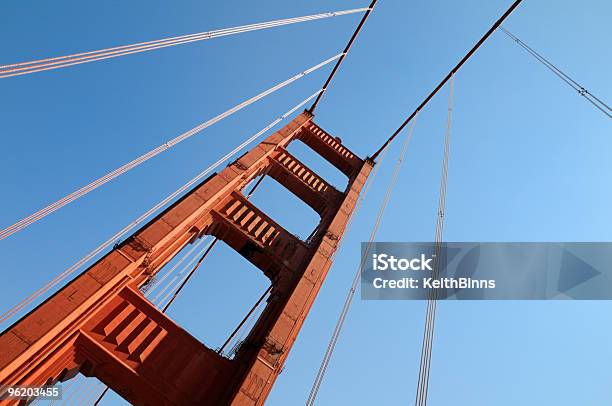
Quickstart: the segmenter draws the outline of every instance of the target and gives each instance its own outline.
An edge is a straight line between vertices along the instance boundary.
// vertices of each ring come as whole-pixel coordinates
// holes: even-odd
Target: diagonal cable
[[[236,154],[275,125],[289,116],[313,99],[321,91],[319,90],[279,117],[209,167],[144,213],[95,249],[38,290],[4,313],[0,317],[0,324],[4,322],[12,317],[39,297],[47,292],[92,259],[102,252],[137,226],[145,221],[152,215],[157,212],[183,193],[209,175],[211,172]]]
[[[577,93],[610,118],[612,118],[612,109],[603,101],[585,88],[564,72],[543,56],[521,40],[504,27],[500,26],[501,30],[511,39],[520,46],[528,53],[552,72],[569,86],[574,89]]]
[[[413,134],[414,126],[416,121],[413,121],[404,142],[386,191],[383,201],[380,208],[367,245],[360,264],[357,269],[340,314],[322,361],[308,398],[305,405],[310,406],[314,405],[320,387],[322,383],[334,350],[344,324],[347,315],[350,309],[354,295],[357,289],[361,274],[365,266],[365,262],[368,257],[386,209],[392,195],[392,192],[397,181],[401,167]],[[380,151],[384,154],[385,148]]]
[[[74,54],[0,66],[0,79],[5,78],[72,66],[137,53],[154,50],[171,46],[212,39],[220,37],[292,24],[340,16],[362,12],[368,12],[369,8],[358,8],[346,10],[323,13],[246,25],[172,37],[153,41],[142,42],[133,44]]]
[[[0,240],[22,230],[37,221],[85,195],[110,181],[134,168],[185,140],[197,134],[205,129],[263,98],[313,72],[339,58],[343,54],[338,54],[274,86],[239,104],[209,120],[170,140],[135,159],[108,173],[102,177],[71,193],[59,200],[11,225],[0,231]]]

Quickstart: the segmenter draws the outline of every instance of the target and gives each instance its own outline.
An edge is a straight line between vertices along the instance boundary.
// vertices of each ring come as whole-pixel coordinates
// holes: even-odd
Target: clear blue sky
[[[4,227],[171,138],[284,79],[341,51],[360,16],[354,15],[186,45],[34,75],[0,80],[0,131],[2,135],[0,226]],[[612,123],[500,33],[496,33],[457,76],[445,239],[449,241],[611,241]],[[611,405],[610,379],[612,302],[508,302],[444,302],[439,305],[430,390],[430,405]],[[362,156],[371,153],[506,8],[510,0],[424,1],[382,0],[319,107],[316,122]],[[7,309],[53,277],[233,147],[317,89],[327,75],[328,69],[309,76],[217,125],[0,244],[1,272],[0,309]],[[366,5],[367,1],[155,1],[105,2],[5,0],[0,7],[0,65],[230,26]],[[365,302],[355,300],[318,399],[321,406],[413,403],[425,307],[423,302]],[[606,0],[568,1],[525,1],[505,25],[611,104],[612,94],[610,45],[612,4]],[[398,149],[396,144],[382,165],[377,180],[355,222],[269,398],[270,406],[304,403],[359,259],[359,242],[367,239]],[[379,234],[378,241],[424,241],[433,239],[448,90],[444,89],[421,115],[397,186]],[[267,285],[264,276],[230,250],[221,248],[211,255],[169,314],[209,346],[219,345]],[[306,208],[272,182],[265,182],[254,201],[291,231],[306,236],[317,220]],[[110,396],[105,404],[123,404],[118,398]],[[322,168],[333,181],[341,178]]]

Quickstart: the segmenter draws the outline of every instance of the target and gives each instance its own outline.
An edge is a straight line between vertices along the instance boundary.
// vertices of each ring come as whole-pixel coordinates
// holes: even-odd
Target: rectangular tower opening
[[[273,220],[290,233],[303,241],[307,239],[319,223],[320,217],[313,209],[288,190],[283,186],[269,176],[265,176],[249,200]],[[246,194],[251,188],[248,186],[244,192]]]
[[[297,158],[327,182],[341,192],[344,192],[348,184],[348,179],[346,175],[324,158],[319,155],[308,146],[299,140],[291,142],[286,149]]]
[[[255,304],[271,285],[271,281],[259,269],[219,239],[166,313],[178,324],[184,327],[197,339],[213,350],[220,349]],[[264,299],[235,337],[224,349],[222,354],[229,357],[232,353],[232,348],[244,338],[254,323],[266,304]],[[209,242],[215,239],[211,236],[192,253],[191,258],[199,258]]]

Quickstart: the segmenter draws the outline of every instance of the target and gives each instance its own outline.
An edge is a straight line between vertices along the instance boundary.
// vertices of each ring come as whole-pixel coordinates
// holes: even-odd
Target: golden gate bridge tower
[[[372,167],[372,161],[359,158],[339,141],[315,124],[311,113],[305,112],[221,171],[200,184],[116,247],[51,297],[0,335],[0,382],[6,385],[47,385],[68,379],[79,372],[87,376],[95,376],[131,403],[144,405],[167,404],[215,404],[258,405],[263,403],[279,373],[332,263],[332,259]],[[202,344],[149,302],[139,289],[184,248],[206,235],[211,235],[224,242],[253,264],[271,280],[272,288],[264,310],[233,359],[229,359]],[[317,212],[321,220],[309,241],[303,241],[292,235],[249,201],[243,193],[244,187],[260,176],[270,176]],[[348,179],[347,190],[337,190],[287,151],[290,142],[302,142],[341,171]]]
[[[35,397],[7,398],[7,387],[44,387],[74,379],[79,374],[95,378],[134,405],[223,405],[252,406],[264,404],[285,363],[330,268],[375,165],[390,144],[447,82],[451,83],[435,244],[441,243],[444,217],[454,75],[498,27],[561,78],[611,119],[612,109],[500,25],[522,1],[516,0],[373,154],[361,157],[313,121],[315,109],[378,0],[373,0],[367,8],[324,13],[187,35],[59,57],[0,66],[0,79],[55,69],[229,35],[355,13],[364,13],[343,52],[303,71],[165,143],[1,231],[0,240],[19,231],[219,121],[335,60],[335,64],[321,89],[235,149],[126,228],[124,240],[112,246],[112,239],[0,317],[0,324],[19,314],[20,318],[0,334],[0,403],[10,405],[28,405]],[[163,308],[148,298],[146,292],[169,263],[202,242],[207,235],[219,240],[250,262],[270,280],[270,287],[259,302],[267,299],[258,317],[231,357],[202,343],[164,313],[188,280],[190,273]],[[249,200],[248,185],[257,185],[265,176],[273,179],[319,215],[318,224],[305,241],[292,234]],[[287,150],[291,143],[302,143],[338,170],[348,179],[344,190],[338,190]],[[416,404],[426,406],[436,306],[435,294],[428,301]],[[306,405],[313,404],[359,281],[363,261],[356,274]],[[314,103],[280,129],[236,158],[251,142],[314,98]],[[410,129],[369,240],[374,239],[412,133]],[[97,260],[23,316],[21,311],[92,259]],[[216,167],[233,158],[224,169],[211,173]],[[208,253],[208,248],[192,272]]]

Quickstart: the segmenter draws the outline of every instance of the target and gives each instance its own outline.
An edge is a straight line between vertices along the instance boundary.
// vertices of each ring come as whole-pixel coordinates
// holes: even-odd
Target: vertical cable
[[[521,40],[504,27],[500,26],[501,30],[511,39],[528,53],[552,72],[569,86],[574,89],[577,93],[610,118],[612,118],[612,109],[603,101],[590,92],[543,56]]]
[[[441,245],[443,239],[448,173],[448,167],[450,147],[452,122],[452,113],[454,101],[454,76],[451,76],[450,81],[446,132],[445,136],[439,195],[435,235],[434,256],[432,276],[435,280],[439,273]],[[415,406],[426,406],[429,386],[430,369],[434,336],[437,301],[437,289],[431,289],[428,293],[428,298],[426,316],[419,369],[417,388],[415,398]]]
[[[379,228],[386,208],[390,200],[392,192],[397,180],[402,163],[413,135],[415,120],[411,125],[403,145],[385,194],[374,225],[371,232],[370,237],[361,261],[357,269],[340,314],[322,361],[308,398],[306,402],[306,406],[313,406],[323,380],[345,320],[349,310],[360,279],[361,274]],[[384,154],[385,149],[381,150]]]

